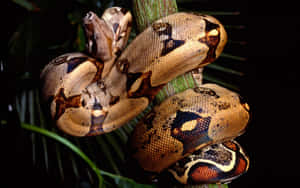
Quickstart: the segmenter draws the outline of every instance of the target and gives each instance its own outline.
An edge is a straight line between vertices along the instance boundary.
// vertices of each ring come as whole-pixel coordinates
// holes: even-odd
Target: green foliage
[[[23,128],[29,130],[28,134],[31,142],[32,160],[34,166],[38,164],[37,159],[42,160],[42,165],[48,173],[59,174],[61,181],[66,181],[71,174],[78,179],[83,176],[96,186],[117,187],[156,187],[151,185],[142,185],[127,177],[125,165],[127,157],[126,144],[130,133],[136,123],[142,116],[123,127],[111,133],[91,138],[76,138],[68,136],[57,130],[51,121],[49,115],[42,107],[39,96],[39,74],[43,67],[53,58],[64,53],[75,51],[84,51],[85,45],[85,39],[82,27],[82,17],[90,10],[94,11],[100,15],[107,8],[113,6],[121,6],[133,11],[131,0],[76,0],[72,1],[46,0],[41,1],[33,0],[12,0],[16,7],[23,8],[24,12],[20,13],[20,20],[8,43],[9,50],[7,65],[12,68],[16,78],[17,88],[15,103]],[[224,22],[229,34],[229,42],[223,54],[215,63],[208,65],[204,72],[204,80],[217,83],[234,90],[240,90],[240,82],[235,82],[245,75],[242,66],[246,61],[242,54],[231,53],[237,49],[244,49],[245,42],[230,37],[237,30],[242,33],[245,28],[230,22],[239,16],[239,12],[235,10],[218,10],[211,11],[214,7],[207,9],[200,7],[196,11],[214,15],[221,20],[225,17],[228,22]],[[194,0],[177,0],[179,11],[187,11],[192,10],[188,4],[198,2]],[[136,36],[138,26],[134,25],[129,42]],[[156,98],[161,101],[165,96],[161,95]],[[185,82],[177,79],[176,84]],[[181,91],[185,87],[177,89]],[[66,153],[65,147],[69,149]],[[150,110],[149,107],[144,113]]]
[[[44,135],[55,140],[60,143],[66,146],[85,161],[95,173],[97,175],[99,182],[99,187],[103,187],[106,182],[102,176],[107,176],[113,179],[117,186],[127,188],[136,188],[143,187],[147,188],[154,187],[149,185],[144,185],[136,183],[134,180],[107,172],[99,169],[91,159],[77,146],[65,138],[55,133],[42,128],[40,128],[36,126],[24,123],[20,126],[25,129],[35,132],[40,133],[38,134]],[[109,152],[109,148],[104,147],[103,148],[105,152]],[[113,156],[107,156],[107,159],[109,159]],[[99,143],[100,145],[105,142],[102,142],[102,140]]]
[[[12,0],[13,2],[22,7],[28,10],[29,11],[34,11],[35,9],[35,7],[33,3],[26,0]]]

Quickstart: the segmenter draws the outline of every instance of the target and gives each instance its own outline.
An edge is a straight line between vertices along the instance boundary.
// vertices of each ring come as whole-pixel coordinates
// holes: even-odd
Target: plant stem
[[[137,24],[138,30],[141,32],[154,21],[158,19],[177,12],[178,10],[176,0],[133,0],[134,12],[135,17]],[[176,93],[181,92],[188,88],[195,87],[196,83],[191,73],[187,73],[183,75],[176,78],[167,84],[161,91],[157,96],[158,100],[161,101],[168,97],[168,96]],[[184,186],[179,186],[186,188],[194,187],[201,188],[228,188],[228,186],[226,185],[206,184],[208,185],[200,185],[194,186],[190,185]],[[173,91],[168,93],[167,90],[172,90]],[[162,94],[163,91],[166,94]]]
[[[137,26],[140,33],[142,31],[147,27],[154,21],[158,19],[177,12],[177,7],[176,0],[133,0],[133,5],[134,13],[137,24]]]

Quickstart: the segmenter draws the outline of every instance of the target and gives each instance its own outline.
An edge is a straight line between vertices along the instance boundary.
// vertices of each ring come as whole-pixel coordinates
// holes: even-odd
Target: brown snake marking
[[[80,101],[81,97],[80,95],[68,97],[65,96],[64,92],[64,88],[61,88],[57,95],[54,97],[53,101],[55,101],[56,105],[56,111],[54,119],[58,120],[61,115],[65,112],[66,108],[77,108],[81,106],[81,102]]]
[[[131,98],[135,98],[144,96],[148,98],[149,98],[150,101],[154,99],[155,95],[160,91],[163,86],[164,85],[153,87],[151,85],[151,80],[150,82],[151,76],[151,71],[143,74],[139,77],[139,79],[141,83],[138,89],[134,91],[129,91],[128,93],[128,97]]]
[[[208,48],[209,46],[209,51],[208,51],[206,59],[202,62],[207,63],[214,61],[216,58],[216,49],[220,40],[220,26],[216,24],[214,24],[210,22],[205,19],[204,19],[206,23],[206,29],[205,27],[206,35],[204,38],[200,38],[199,41],[200,42],[207,44]],[[217,36],[211,36],[210,37],[209,32],[214,29],[216,29],[218,33]]]
[[[164,46],[162,50],[160,55],[163,56],[164,56],[172,51],[177,48],[184,44],[186,42],[183,40],[176,40],[172,38],[172,26],[168,23],[156,23],[152,24],[152,26],[153,30],[160,36],[162,35],[166,35],[169,37],[163,41],[163,44]]]
[[[176,112],[176,117],[173,121],[171,125],[171,136],[183,143],[184,151],[183,149],[182,155],[184,155],[189,152],[193,151],[194,148],[200,144],[206,142],[211,141],[207,134],[208,129],[211,121],[211,117],[202,117],[194,113],[190,112],[183,112],[179,110],[179,111]],[[195,126],[192,130],[182,130],[182,126],[185,122],[196,121]]]

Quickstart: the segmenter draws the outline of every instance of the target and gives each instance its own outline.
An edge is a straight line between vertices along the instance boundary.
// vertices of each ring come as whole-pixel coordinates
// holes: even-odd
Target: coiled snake
[[[89,56],[78,52],[65,54],[54,59],[45,67],[41,74],[41,78],[43,83],[42,92],[45,101],[49,102],[52,116],[59,128],[70,135],[79,136],[89,136],[102,134],[110,132],[120,127],[143,111],[163,86],[176,77],[194,69],[202,67],[214,61],[221,53],[227,41],[227,35],[224,28],[220,22],[211,16],[191,13],[178,13],[168,16],[156,21],[139,35],[125,48],[131,29],[132,18],[131,13],[120,7],[113,7],[106,10],[100,19],[94,12],[89,12],[83,19],[87,42],[87,52]],[[237,142],[230,140],[243,133],[249,119],[249,106],[241,101],[238,94],[214,84],[205,84],[171,96],[156,106],[136,127],[130,139],[130,144],[133,157],[137,160],[141,167],[146,171],[159,173],[166,169],[182,184],[193,183],[228,182],[248,170],[249,160]]]

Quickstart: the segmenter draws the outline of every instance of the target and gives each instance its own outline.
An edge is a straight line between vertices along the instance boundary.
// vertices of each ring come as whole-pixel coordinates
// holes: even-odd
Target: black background
[[[296,186],[300,176],[299,171],[300,167],[299,158],[299,122],[300,112],[299,108],[300,104],[299,99],[300,89],[299,78],[298,57],[300,53],[298,46],[300,41],[299,20],[300,19],[297,1],[289,1],[228,1],[220,3],[215,0],[216,6],[225,7],[235,7],[242,12],[239,22],[246,23],[247,32],[242,32],[240,37],[248,41],[246,73],[245,80],[243,79],[242,92],[249,102],[252,112],[252,119],[246,133],[238,139],[245,149],[250,157],[251,161],[251,165],[248,173],[230,184],[230,188],[241,187],[283,187]],[[44,174],[30,164],[31,159],[25,151],[19,148],[14,148],[14,140],[11,141],[5,140],[4,147],[9,152],[1,151],[1,156],[5,155],[7,161],[1,161],[7,166],[12,167],[4,172],[8,175],[0,181],[10,182],[11,187],[20,182],[22,186],[41,187],[58,187],[60,184],[56,182],[55,178]],[[24,13],[18,8],[10,4],[8,7],[10,14],[4,16],[5,20],[10,19],[12,20],[2,25],[0,30],[5,30],[4,38],[1,41],[1,45],[6,43],[11,34],[21,20]],[[13,133],[14,138],[21,139],[17,133]],[[12,11],[14,16],[10,18]],[[2,51],[6,52],[6,46]]]
[[[299,178],[298,147],[299,139],[299,93],[300,89],[298,73],[299,35],[299,14],[297,14],[297,4],[292,1],[251,1],[248,6],[248,13],[247,18],[249,26],[248,34],[249,48],[248,53],[249,59],[249,65],[248,76],[244,88],[248,96],[249,102],[253,112],[253,118],[245,135],[241,137],[242,142],[249,154],[251,159],[251,166],[248,174],[233,183],[234,187],[288,187],[292,185],[296,186]]]

